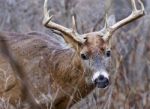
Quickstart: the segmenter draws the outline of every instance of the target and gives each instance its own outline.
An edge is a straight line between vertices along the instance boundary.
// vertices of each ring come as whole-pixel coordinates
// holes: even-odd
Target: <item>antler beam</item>
[[[84,43],[85,40],[81,37],[80,37],[76,31],[77,30],[72,30],[75,28],[71,29],[67,28],[63,26],[51,21],[51,20],[53,16],[49,16],[49,12],[50,12],[47,7],[47,4],[48,0],[45,0],[44,5],[44,14],[43,25],[44,25],[48,28],[59,31],[60,32],[65,35],[70,37],[71,38],[72,38],[79,43]]]
[[[106,27],[106,32],[104,34],[103,39],[105,40],[109,40],[113,33],[114,32],[121,27],[139,18],[143,16],[144,14],[144,6],[142,2],[140,1],[142,0],[138,0],[139,4],[140,2],[141,8],[142,9],[138,10],[136,5],[135,0],[131,0],[132,8],[132,12],[129,16],[124,19],[120,21],[119,21],[113,25],[107,28]],[[107,24],[107,21],[106,22]]]

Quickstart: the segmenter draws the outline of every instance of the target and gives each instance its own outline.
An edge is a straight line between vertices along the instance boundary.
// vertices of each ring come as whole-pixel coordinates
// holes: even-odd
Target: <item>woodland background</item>
[[[150,30],[150,0],[143,0],[145,7],[146,15],[138,20],[135,21],[120,29],[113,35],[112,42],[112,49],[113,53],[112,56],[113,60],[111,64],[113,66],[110,73],[112,82],[110,87],[106,89],[96,89],[88,96],[76,105],[71,108],[74,109],[150,109]],[[92,30],[99,30],[103,27],[104,21],[104,16],[106,12],[115,16],[116,21],[122,19],[131,13],[131,9],[130,0],[113,0],[111,4],[109,0],[49,0],[49,8],[51,8],[51,14],[54,14],[54,21],[67,27],[71,27],[71,16],[76,15],[78,31],[80,34],[88,32]],[[14,32],[27,33],[32,31],[36,31],[46,33],[50,35],[54,35],[51,30],[47,29],[42,25],[43,11],[43,4],[44,0],[0,0],[0,31],[10,31]],[[0,100],[0,105],[3,104],[4,100]]]

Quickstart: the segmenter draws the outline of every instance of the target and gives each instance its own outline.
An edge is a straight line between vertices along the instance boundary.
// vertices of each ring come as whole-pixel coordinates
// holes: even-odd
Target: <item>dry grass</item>
[[[150,37],[149,26],[150,28],[149,12],[146,16],[142,22],[142,18],[139,24],[135,22],[133,25],[126,26],[125,28],[119,30],[114,36],[117,36],[112,40],[113,46],[113,55],[112,68],[110,69],[111,73],[111,84],[108,88],[104,89],[96,89],[88,96],[80,102],[73,106],[72,109],[150,109],[150,64],[150,40],[149,35]],[[42,12],[41,3],[44,0],[39,0],[35,2],[31,2],[30,0],[21,0],[25,5],[17,5],[17,0],[7,0],[6,1],[0,0],[0,8],[4,13],[0,17],[0,18],[5,19],[3,21],[0,25],[0,29],[4,30],[11,31],[27,32],[33,30],[42,31],[46,31],[41,25],[41,23],[34,23],[40,21],[41,22],[42,17],[40,17]],[[65,25],[70,25],[68,20],[64,23],[64,19],[70,19],[68,14],[64,14],[61,9],[63,9],[70,14],[70,13],[75,11],[77,14],[79,25],[78,23],[78,28],[79,32],[84,32],[90,30],[94,25],[94,30],[99,29],[100,25],[96,24],[101,22],[102,18],[96,15],[103,15],[103,6],[98,5],[99,9],[102,13],[94,10],[95,8],[91,8],[90,0],[83,0],[79,1],[67,0],[67,5],[69,10],[65,10],[62,4],[59,0],[53,0],[53,2],[51,1],[53,9],[53,13],[55,13],[57,18],[59,22]],[[24,72],[21,67],[18,69],[18,65],[16,61],[12,58],[10,54],[7,50],[7,45],[3,46],[4,52],[7,57],[14,68],[16,72],[16,76],[18,76],[24,86],[25,95],[27,98],[27,102],[33,103],[33,109],[43,108],[47,109],[51,109],[55,98],[56,97],[52,98],[50,92],[46,93],[41,92],[38,97],[33,97],[29,89],[30,86],[23,76],[17,74],[18,70],[20,72]],[[4,99],[3,96],[0,100],[0,109],[29,109],[28,104],[24,103],[22,108],[22,103],[18,101],[17,108],[13,107],[9,102],[9,99]],[[4,78],[6,90],[10,88],[7,88],[9,80],[12,78],[4,73],[7,71],[2,71],[0,68],[0,72],[3,72],[5,79]],[[93,5],[96,7],[98,2],[93,1]],[[23,15],[19,13],[22,12],[26,11]],[[93,16],[91,18],[89,17],[93,12]],[[149,3],[149,0],[145,0],[145,2]],[[16,18],[14,15],[21,16]],[[98,23],[95,24],[95,18]],[[29,17],[32,12],[33,16]],[[124,9],[120,5],[120,9]],[[75,7],[71,8],[72,4]],[[3,18],[5,15],[7,19]],[[19,1],[18,4],[22,4]],[[26,7],[29,10],[27,12]],[[24,25],[21,27],[18,25]],[[70,101],[72,98],[70,95]],[[87,9],[85,10],[84,5]],[[126,15],[123,14],[121,17]],[[38,105],[41,104],[40,108]],[[30,9],[31,7],[35,9]],[[13,10],[12,12],[9,10]],[[118,14],[121,15],[121,13]],[[56,94],[57,97],[57,91]]]

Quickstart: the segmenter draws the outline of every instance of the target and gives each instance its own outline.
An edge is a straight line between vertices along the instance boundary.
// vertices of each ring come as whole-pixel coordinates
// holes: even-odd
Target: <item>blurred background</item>
[[[150,0],[143,0],[145,7],[146,14],[145,16],[118,30],[113,36],[111,40],[112,46],[112,68],[110,68],[111,81],[111,86],[106,89],[96,89],[84,99],[72,107],[72,109],[150,109],[150,30]],[[80,34],[92,31],[99,30],[103,27],[104,22],[104,18],[106,11],[110,15],[117,21],[123,19],[131,13],[131,9],[130,0],[68,0],[49,0],[49,7],[51,10],[51,14],[55,15],[54,16],[53,21],[58,23],[67,27],[71,27],[71,16],[74,15],[76,16],[77,24],[77,29]],[[46,33],[50,35],[54,35],[51,30],[47,29],[42,25],[43,11],[43,4],[44,0],[0,0],[0,31],[7,31],[23,33],[27,33],[32,31],[36,31]]]

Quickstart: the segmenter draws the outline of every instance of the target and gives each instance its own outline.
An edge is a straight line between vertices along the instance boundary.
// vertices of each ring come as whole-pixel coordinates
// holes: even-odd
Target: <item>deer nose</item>
[[[92,80],[96,87],[100,88],[104,88],[108,86],[109,84],[109,75],[107,71],[105,70],[100,69],[102,70],[95,72],[92,78]]]
[[[109,79],[103,75],[99,75],[98,78],[97,77],[94,81],[95,86],[99,88],[104,88],[108,86],[109,84]]]

